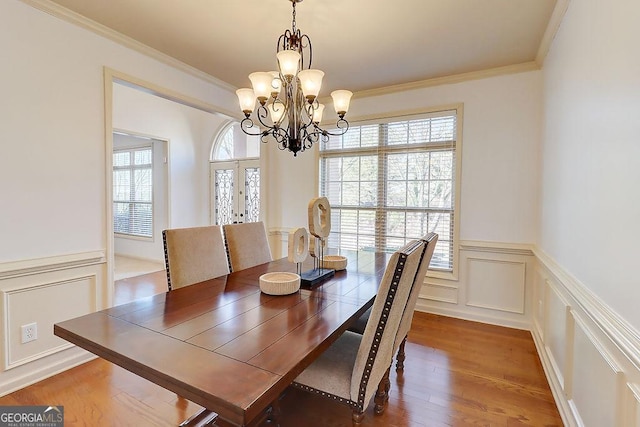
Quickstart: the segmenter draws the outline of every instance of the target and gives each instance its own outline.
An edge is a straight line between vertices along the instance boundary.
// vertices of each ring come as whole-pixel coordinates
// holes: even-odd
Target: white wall
[[[640,237],[640,200],[638,188],[640,181],[640,121],[637,116],[640,111],[640,60],[637,43],[640,38],[640,28],[636,22],[640,12],[640,3],[634,0],[615,0],[608,2],[585,0],[571,3],[544,66],[544,95],[545,121],[543,145],[542,192],[542,212],[539,247],[638,330],[640,326],[640,285],[635,269],[638,251],[636,245]]]
[[[228,120],[225,116],[211,114],[119,84],[114,84],[113,109],[113,124],[115,128],[153,136],[168,140],[169,164],[169,189],[170,193],[169,214],[169,227],[175,228],[179,227],[202,226],[209,224],[209,155],[213,138]]]
[[[0,50],[3,56],[0,138],[3,153],[0,157],[0,193],[7,202],[0,218],[0,234],[9,245],[0,245],[0,262],[42,257],[64,253],[77,253],[106,248],[104,108],[103,70],[106,66],[228,110],[235,110],[237,100],[232,92],[201,80],[36,9],[16,0],[0,1]]]
[[[52,323],[106,307],[110,300],[111,284],[107,282],[108,236],[106,211],[106,156],[105,123],[104,68],[108,67],[223,110],[235,111],[237,101],[232,91],[174,68],[16,0],[0,1],[0,49],[2,60],[0,116],[0,193],[3,201],[0,216],[0,370],[0,395],[21,387],[88,359],[86,353],[53,336]],[[202,222],[207,216],[202,187],[187,195],[194,210],[188,220]],[[38,323],[38,340],[24,344],[19,341],[20,326],[32,322]],[[192,180],[202,178],[176,172],[177,186],[193,186]],[[202,141],[207,131],[203,121],[193,130],[194,140]],[[208,149],[193,146],[190,150],[206,164]],[[198,166],[196,173],[204,174],[203,185],[207,187],[206,168]],[[179,207],[172,217],[183,217]]]
[[[640,426],[640,313],[638,309],[640,290],[635,269],[637,249],[635,244],[640,236],[640,202],[637,185],[640,180],[640,121],[635,117],[640,110],[640,56],[636,54],[640,31],[636,21],[640,13],[640,3],[634,0],[583,0],[570,3],[543,67],[543,91],[544,111],[541,176],[541,221],[539,238],[535,252],[538,260],[533,289],[533,335],[552,390],[567,426]]]
[[[462,146],[461,217],[460,239],[501,242],[530,243],[536,240],[538,228],[538,214],[539,148],[541,112],[541,72],[534,71],[467,82],[413,90],[366,98],[354,98],[347,118],[352,121],[360,117],[419,109],[426,109],[459,103],[464,103]],[[317,168],[316,147],[310,152],[299,153],[297,158],[269,147],[270,171],[281,171],[276,175],[270,172],[269,200],[279,199],[268,207],[270,226],[286,228],[306,226],[306,208],[308,201],[317,194]]]

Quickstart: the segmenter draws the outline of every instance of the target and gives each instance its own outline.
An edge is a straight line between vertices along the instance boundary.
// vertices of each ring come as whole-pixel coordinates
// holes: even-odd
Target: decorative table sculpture
[[[301,285],[310,288],[335,275],[335,269],[327,268],[323,266],[324,249],[326,245],[326,239],[329,235],[331,227],[331,210],[329,202],[325,196],[312,199],[309,203],[308,208],[309,231],[313,237],[310,246],[310,253],[314,260],[314,268],[300,274],[301,278]]]
[[[293,263],[297,263],[297,273],[301,275],[301,264],[307,257],[309,249],[309,237],[306,229],[302,228],[298,228],[290,232],[288,240],[288,260]]]

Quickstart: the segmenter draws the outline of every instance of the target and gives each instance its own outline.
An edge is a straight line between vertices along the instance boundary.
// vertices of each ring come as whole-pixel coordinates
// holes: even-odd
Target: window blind
[[[113,197],[114,229],[115,233],[144,237],[153,237],[153,152],[151,147],[114,151],[113,158]]]
[[[329,240],[329,246],[350,249],[393,252],[410,240],[421,237],[431,231],[440,235],[429,267],[450,272],[453,268],[455,197],[457,118],[455,110],[420,115],[356,123],[343,136],[333,137],[320,147],[320,194],[328,198],[332,208],[332,230]]]

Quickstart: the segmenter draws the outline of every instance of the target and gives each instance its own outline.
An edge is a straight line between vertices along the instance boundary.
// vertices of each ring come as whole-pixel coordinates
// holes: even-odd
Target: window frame
[[[452,270],[439,270],[429,269],[427,276],[432,278],[457,281],[459,276],[460,224],[460,204],[461,192],[462,158],[463,136],[462,132],[464,116],[463,115],[463,103],[459,103],[426,109],[409,110],[359,117],[350,120],[351,127],[375,124],[382,124],[401,121],[418,119],[442,112],[455,111],[456,119],[456,133],[454,155],[453,188],[454,192],[452,200],[453,205],[452,236]],[[326,150],[320,149],[316,151],[317,181],[317,191],[320,196],[322,192],[321,162],[324,157],[346,157],[351,154],[359,155],[372,150],[368,148],[357,147],[352,149]],[[412,208],[403,208],[404,211],[410,211]],[[437,145],[430,142],[430,147]],[[421,150],[421,146],[415,148]]]

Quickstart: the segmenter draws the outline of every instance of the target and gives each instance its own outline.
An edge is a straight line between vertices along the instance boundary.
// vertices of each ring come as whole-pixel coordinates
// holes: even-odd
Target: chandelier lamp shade
[[[292,151],[295,157],[300,152],[310,148],[319,141],[327,141],[329,137],[342,135],[349,129],[349,122],[344,118],[348,110],[352,93],[347,90],[336,90],[331,93],[334,107],[338,117],[335,131],[329,132],[320,127],[325,106],[319,103],[318,98],[324,75],[323,71],[311,68],[312,50],[310,38],[296,27],[296,4],[304,0],[287,0],[292,3],[293,9],[292,30],[287,29],[278,39],[276,55],[278,71],[256,72],[249,74],[252,88],[243,88],[236,91],[241,109],[245,116],[241,123],[241,129],[248,135],[259,136],[261,141],[267,143],[271,136],[277,143],[279,149]]]

